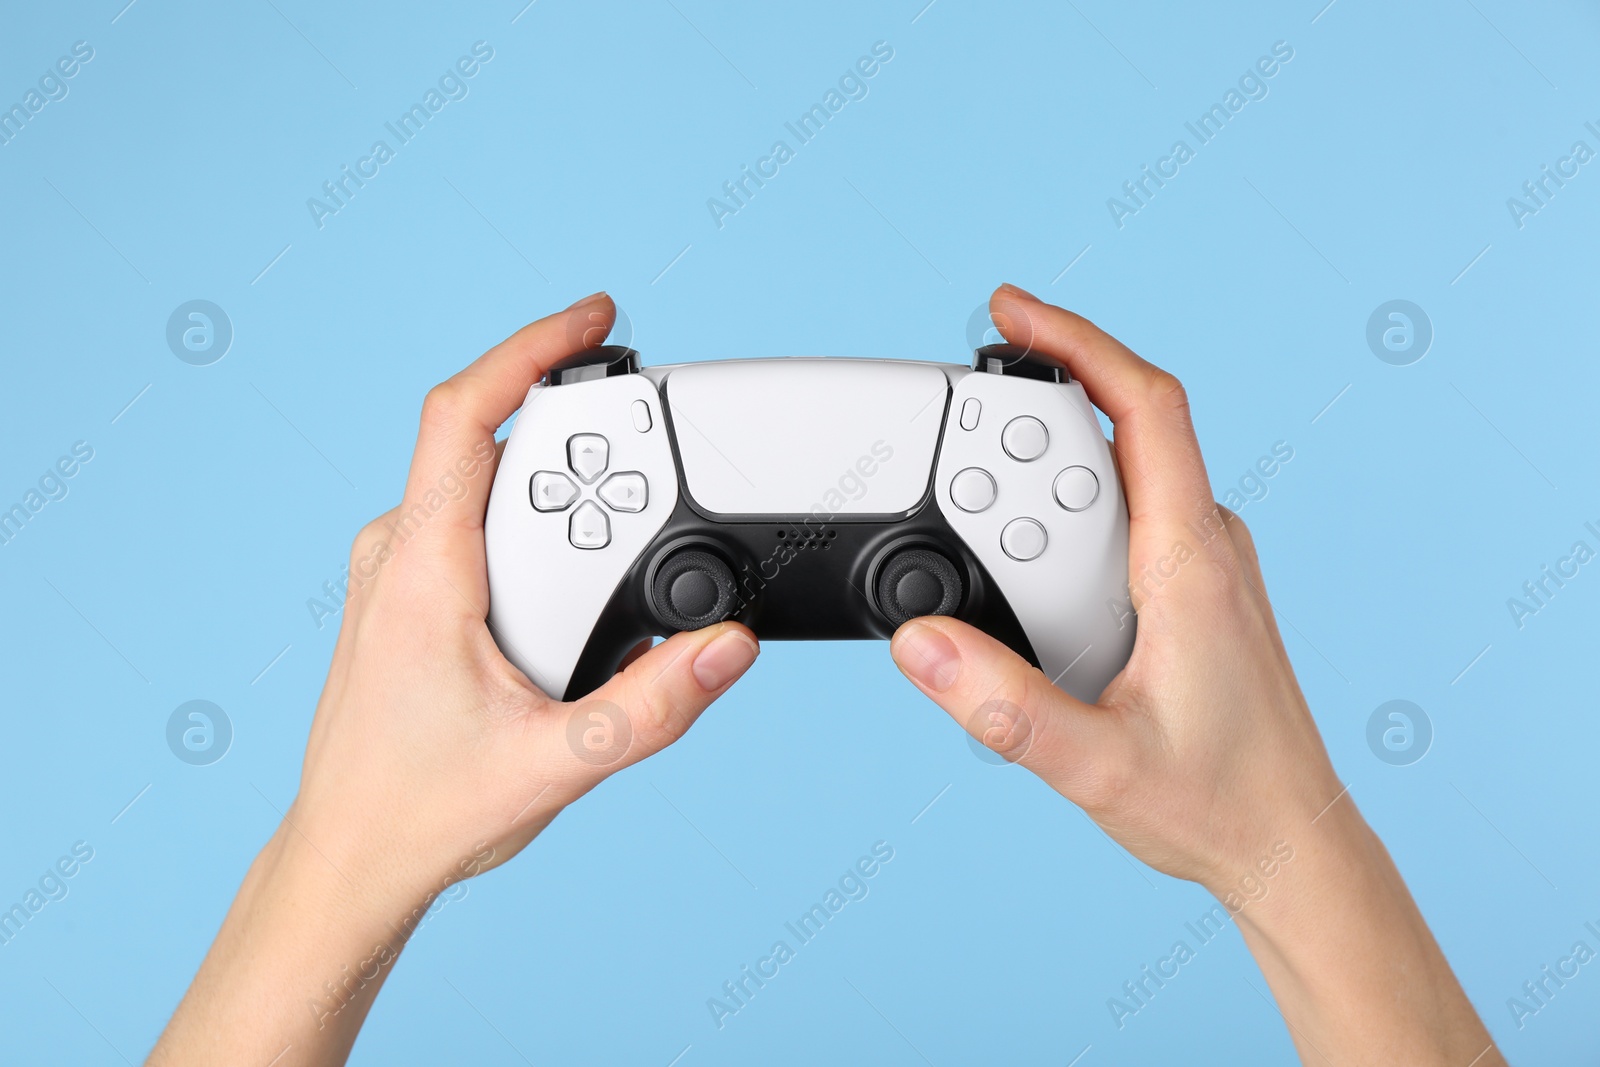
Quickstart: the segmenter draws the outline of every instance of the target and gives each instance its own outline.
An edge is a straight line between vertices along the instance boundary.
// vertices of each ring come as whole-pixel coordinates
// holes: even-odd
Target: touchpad
[[[935,366],[875,360],[832,358],[786,358],[679,366],[665,380],[666,398],[690,496],[705,510],[721,515],[889,515],[909,512],[922,500],[932,471],[949,387],[944,371]]]

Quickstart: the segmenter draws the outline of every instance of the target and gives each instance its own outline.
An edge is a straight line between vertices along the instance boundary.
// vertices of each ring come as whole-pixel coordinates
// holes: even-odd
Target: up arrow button
[[[568,451],[570,469],[586,484],[591,484],[604,473],[608,466],[609,454],[609,445],[607,439],[597,434],[578,434],[569,439]]]

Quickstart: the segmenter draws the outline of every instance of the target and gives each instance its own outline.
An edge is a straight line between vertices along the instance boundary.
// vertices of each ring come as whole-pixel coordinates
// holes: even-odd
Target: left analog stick
[[[710,552],[696,548],[686,548],[676,552],[657,568],[650,590],[654,608],[661,621],[676,630],[694,630],[722,621],[734,611],[737,599],[734,575],[726,562]]]

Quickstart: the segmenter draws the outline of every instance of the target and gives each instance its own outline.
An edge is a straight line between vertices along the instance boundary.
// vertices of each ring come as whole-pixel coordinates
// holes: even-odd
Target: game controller
[[[508,440],[491,492],[485,526],[492,631],[507,658],[552,698],[575,700],[604,683],[639,641],[733,618],[765,640],[886,638],[911,617],[938,614],[965,620],[1010,647],[1068,693],[1092,702],[1128,661],[1136,627],[1128,596],[1128,514],[1110,449],[1082,387],[1059,365],[1007,344],[978,349],[973,365],[832,357],[781,357],[643,367],[633,349],[606,345],[563,360],[530,390]]]

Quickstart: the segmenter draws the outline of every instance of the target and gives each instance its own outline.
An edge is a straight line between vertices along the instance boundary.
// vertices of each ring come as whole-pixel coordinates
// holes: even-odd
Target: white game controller
[[[764,639],[885,638],[910,617],[940,613],[965,620],[1013,648],[1069,694],[1092,702],[1128,661],[1136,631],[1128,594],[1128,515],[1112,455],[1083,389],[1058,365],[1009,345],[979,348],[971,369],[957,364],[867,359],[793,357],[641,367],[636,351],[608,345],[565,360],[529,391],[496,474],[486,520],[491,629],[508,659],[553,698],[574,700],[601,685],[638,641],[735,618]]]

